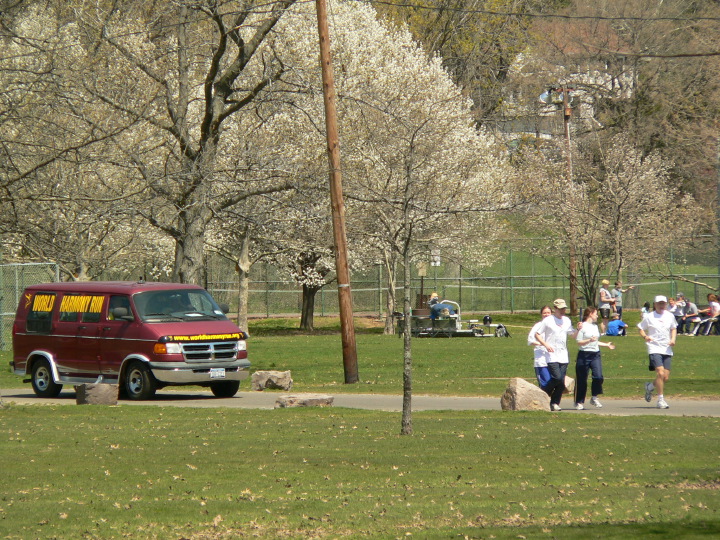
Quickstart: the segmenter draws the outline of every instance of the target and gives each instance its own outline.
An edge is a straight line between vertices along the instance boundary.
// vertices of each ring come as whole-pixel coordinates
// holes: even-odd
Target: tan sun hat
[[[554,307],[558,309],[562,309],[567,308],[567,305],[564,299],[556,299],[553,303]]]

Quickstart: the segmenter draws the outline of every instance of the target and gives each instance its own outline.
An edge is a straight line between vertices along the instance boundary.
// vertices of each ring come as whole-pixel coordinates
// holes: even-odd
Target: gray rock
[[[537,386],[521,378],[511,378],[507,387],[501,398],[501,406],[502,410],[511,410],[515,411],[528,410],[535,410],[550,411],[550,396]]]
[[[291,377],[291,371],[255,371],[251,377],[251,386],[252,390],[261,391],[265,389],[278,389],[288,391],[292,389],[293,381]]]
[[[100,383],[82,384],[74,386],[76,394],[76,404],[80,405],[84,404],[97,405],[117,405],[118,399],[118,395],[119,385]]]
[[[334,400],[334,396],[323,394],[299,394],[297,395],[282,395],[278,397],[275,404],[275,408],[302,407],[322,407],[331,406]]]

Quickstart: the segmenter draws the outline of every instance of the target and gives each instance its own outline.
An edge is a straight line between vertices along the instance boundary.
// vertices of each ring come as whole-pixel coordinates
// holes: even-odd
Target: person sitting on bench
[[[449,304],[445,304],[441,302],[431,306],[430,315],[431,320],[435,320],[440,317],[448,317],[455,314],[455,311],[453,306]]]

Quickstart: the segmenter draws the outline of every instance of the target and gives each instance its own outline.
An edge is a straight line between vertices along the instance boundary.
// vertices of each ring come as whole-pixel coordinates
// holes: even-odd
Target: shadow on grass
[[[668,539],[674,538],[693,539],[720,538],[720,520],[697,521],[679,520],[672,522],[633,523],[608,523],[585,525],[550,526],[546,527],[484,527],[476,530],[460,531],[452,531],[450,535],[461,534],[468,538],[517,538],[590,539],[622,539],[639,538]]]

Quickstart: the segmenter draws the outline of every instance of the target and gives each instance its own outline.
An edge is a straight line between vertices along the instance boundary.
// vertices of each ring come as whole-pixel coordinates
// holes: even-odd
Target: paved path
[[[604,408],[598,410],[586,404],[588,408],[584,411],[576,411],[571,408],[571,399],[565,399],[563,414],[642,415],[702,416],[720,417],[720,400],[674,400],[668,395],[669,410],[660,410],[655,407],[655,401],[647,403],[642,399],[603,399]],[[234,398],[216,398],[208,391],[160,390],[154,400],[138,402],[124,400],[120,401],[120,405],[147,405],[208,408],[221,407],[267,409],[273,409],[278,396],[287,392],[268,391],[258,392],[239,392]],[[413,396],[412,406],[414,411],[431,410],[500,410],[500,399],[483,397],[421,396]],[[340,393],[334,395],[334,407],[341,407],[372,410],[402,411],[402,397],[397,395],[355,394]],[[75,404],[75,393],[71,390],[64,390],[57,399],[37,398],[29,387],[18,389],[1,389],[0,394],[3,402],[23,404]],[[301,395],[300,393],[288,392],[295,395]]]

